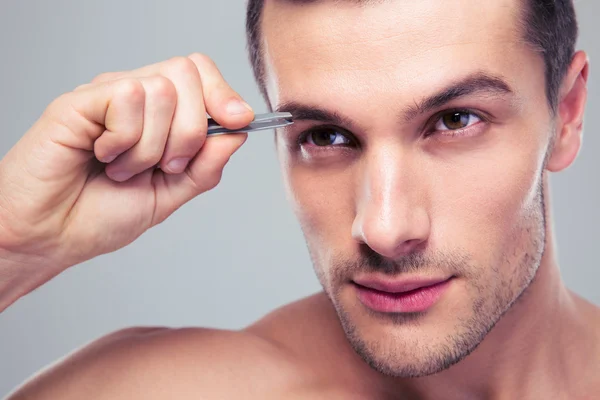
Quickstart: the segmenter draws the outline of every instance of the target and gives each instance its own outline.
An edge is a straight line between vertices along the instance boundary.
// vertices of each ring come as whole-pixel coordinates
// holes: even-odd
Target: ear
[[[584,52],[579,51],[574,56],[567,73],[563,80],[559,96],[559,100],[556,119],[556,136],[553,146],[551,155],[547,161],[546,169],[552,172],[558,172],[570,166],[575,159],[580,149],[582,138],[584,113],[587,99],[587,83],[589,71],[589,62],[587,56]]]

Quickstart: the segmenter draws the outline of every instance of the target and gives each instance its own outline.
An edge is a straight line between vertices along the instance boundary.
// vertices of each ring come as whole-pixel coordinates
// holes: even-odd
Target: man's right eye
[[[308,144],[312,146],[322,147],[337,146],[349,146],[353,141],[344,133],[339,129],[331,127],[318,127],[316,128],[310,129],[302,134],[299,139],[299,144]]]

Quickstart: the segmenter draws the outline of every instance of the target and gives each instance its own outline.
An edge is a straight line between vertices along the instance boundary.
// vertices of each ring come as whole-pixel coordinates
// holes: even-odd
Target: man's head
[[[546,226],[543,194],[544,172],[565,169],[578,153],[588,65],[583,53],[573,57],[576,29],[572,6],[569,1],[452,0],[314,1],[270,0],[249,2],[248,22],[251,54],[257,76],[272,107],[293,112],[296,124],[277,133],[278,150],[289,195],[304,232],[319,279],[335,307],[351,344],[376,370],[396,376],[420,376],[441,371],[468,355],[531,283],[544,253]],[[407,293],[409,289],[437,282],[441,284]]]

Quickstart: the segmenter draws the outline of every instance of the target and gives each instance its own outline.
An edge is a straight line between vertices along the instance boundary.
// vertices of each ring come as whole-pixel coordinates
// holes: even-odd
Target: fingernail
[[[102,162],[107,164],[113,161],[117,158],[118,155],[110,155],[112,156],[107,156],[103,158]]]
[[[167,164],[167,169],[172,173],[180,173],[184,171],[188,164],[190,160],[189,158],[179,158],[171,161]]]
[[[116,181],[121,182],[123,182],[127,180],[133,176],[131,173],[127,172],[118,172],[111,174],[111,178]]]
[[[227,112],[231,115],[238,115],[250,112],[252,111],[252,108],[245,102],[237,99],[233,99],[235,100],[230,101],[227,107]]]

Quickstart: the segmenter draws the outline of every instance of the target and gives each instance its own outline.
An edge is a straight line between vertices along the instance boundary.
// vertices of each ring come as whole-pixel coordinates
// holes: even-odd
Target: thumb
[[[247,140],[247,133],[237,133],[220,135],[208,138],[198,154],[190,163],[184,173],[175,175],[160,173],[159,177],[156,182],[156,211],[154,224],[161,222],[177,209],[198,195],[212,189],[217,186],[221,179],[224,167],[232,156]]]

